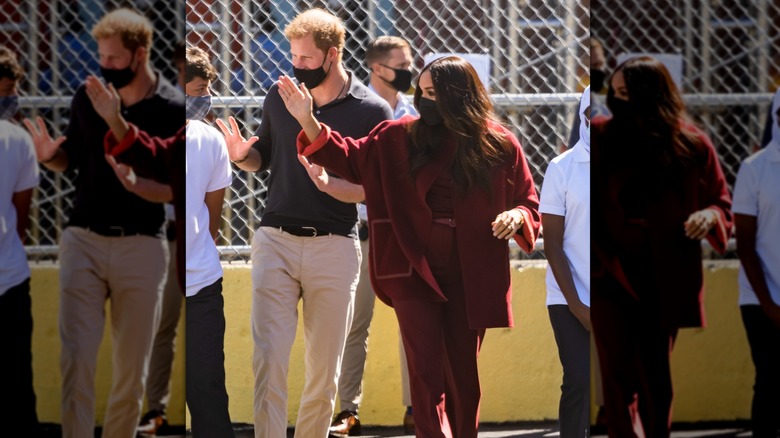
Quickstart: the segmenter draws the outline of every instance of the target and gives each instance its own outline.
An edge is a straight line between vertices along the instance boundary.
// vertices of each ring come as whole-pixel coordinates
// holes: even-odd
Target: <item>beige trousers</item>
[[[303,315],[305,354],[305,380],[295,431],[295,438],[326,438],[334,408],[345,341],[352,321],[355,291],[357,285],[361,260],[359,240],[335,235],[311,237],[298,237],[270,227],[259,227],[252,241],[252,326],[254,343],[253,368],[255,377],[254,394],[254,422],[256,438],[277,438],[286,436],[287,420],[287,381],[290,353],[296,334],[299,300],[303,300]]]
[[[175,351],[175,341],[178,324],[182,310],[183,293],[179,285],[176,273],[176,241],[169,241],[168,245],[170,254],[167,277],[162,299],[162,310],[159,327],[155,335],[146,386],[146,396],[149,410],[167,411],[170,398],[170,380]]]
[[[146,377],[153,339],[159,323],[162,291],[165,283],[168,260],[168,250],[166,240],[145,236],[105,237],[78,227],[67,227],[63,233],[60,243],[60,282],[61,288],[59,326],[62,345],[60,365],[63,383],[62,392],[62,438],[81,438],[93,436],[95,424],[95,376],[98,351],[104,330],[106,302],[108,299],[113,343],[112,360],[112,383],[104,423],[102,436],[108,438],[134,438],[140,417]]]

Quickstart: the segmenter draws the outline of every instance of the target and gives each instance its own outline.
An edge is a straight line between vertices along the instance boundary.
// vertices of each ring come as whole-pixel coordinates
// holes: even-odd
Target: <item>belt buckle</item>
[[[302,226],[301,229],[309,229],[313,231],[313,235],[309,237],[317,237],[317,229],[314,227],[310,227]]]
[[[125,234],[124,227],[118,226],[111,226],[107,228],[109,229],[107,230],[118,230],[119,235],[117,236],[120,237],[124,237]]]

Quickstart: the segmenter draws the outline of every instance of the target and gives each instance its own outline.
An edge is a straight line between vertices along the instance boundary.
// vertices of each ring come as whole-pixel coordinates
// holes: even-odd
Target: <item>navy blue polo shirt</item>
[[[274,84],[265,99],[262,112],[262,121],[258,134],[259,140],[254,145],[262,157],[262,166],[259,171],[270,169],[268,196],[261,220],[261,226],[297,226],[314,227],[320,230],[345,236],[356,236],[357,204],[342,202],[319,190],[310,178],[307,171],[298,160],[297,154],[296,139],[302,128],[295,118],[288,112],[278,92],[278,85]],[[351,79],[347,97],[313,109],[317,120],[328,125],[343,136],[357,139],[367,136],[373,128],[383,121],[393,119],[393,112],[387,103],[350,74]]]
[[[104,139],[109,127],[94,109],[83,85],[77,89],[71,104],[70,121],[65,133],[67,140],[60,146],[68,155],[68,169],[79,169],[75,184],[75,198],[73,211],[67,225],[72,226],[96,228],[119,227],[151,235],[160,233],[165,219],[164,204],[149,202],[126,190],[105,158]],[[184,94],[155,71],[158,81],[153,95],[131,106],[121,108],[123,117],[151,135],[166,138],[175,135],[185,122]]]

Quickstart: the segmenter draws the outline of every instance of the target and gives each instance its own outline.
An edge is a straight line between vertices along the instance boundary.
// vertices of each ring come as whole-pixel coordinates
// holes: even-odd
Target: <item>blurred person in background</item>
[[[702,255],[701,240],[706,238],[717,252],[724,252],[732,229],[731,199],[718,158],[709,138],[690,120],[679,92],[664,65],[652,57],[643,56],[630,59],[617,67],[610,78],[607,102],[612,116],[594,118],[592,125],[592,197],[591,318],[600,361],[609,437],[669,437],[671,424],[672,384],[669,359],[679,328],[704,326]]]

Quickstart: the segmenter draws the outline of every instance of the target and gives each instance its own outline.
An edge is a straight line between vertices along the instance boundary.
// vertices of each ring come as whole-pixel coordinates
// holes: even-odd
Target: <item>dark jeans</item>
[[[0,296],[0,349],[3,359],[3,384],[0,393],[0,424],[18,431],[24,436],[37,436],[38,422],[36,411],[36,398],[33,386],[32,355],[32,337],[33,325],[30,290],[30,278],[13,287]]]
[[[228,396],[225,385],[224,346],[225,321],[223,308],[224,304],[222,293],[222,278],[202,289],[195,295],[186,298],[186,401],[190,411],[193,438],[201,437],[208,438],[235,437],[228,411]]]
[[[559,425],[561,438],[581,438],[589,436],[590,413],[590,334],[569,309],[568,305],[551,305],[547,308],[558,348],[559,356],[563,369],[563,381],[561,387],[561,397],[559,405]]]
[[[759,305],[743,305],[741,309],[742,319],[745,327],[755,369],[755,379],[751,413],[751,426],[753,438],[775,438],[780,437],[780,386],[780,328],[775,326]]]

